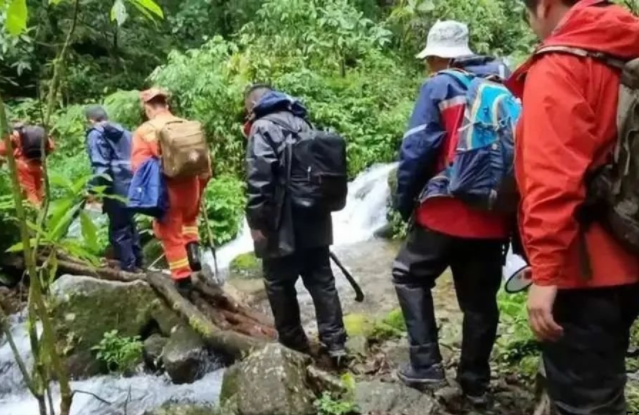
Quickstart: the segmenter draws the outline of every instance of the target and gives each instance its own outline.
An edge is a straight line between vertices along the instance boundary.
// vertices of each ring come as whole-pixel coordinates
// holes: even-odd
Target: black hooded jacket
[[[286,140],[292,138],[292,133],[305,131],[312,127],[305,121],[306,110],[299,102],[284,94],[276,92],[270,92],[263,97],[253,110],[256,118],[249,135],[247,153],[247,173],[248,200],[246,210],[247,219],[251,229],[260,230],[267,238],[266,244],[254,247],[258,256],[264,258],[276,258],[290,255],[299,250],[332,245],[332,221],[330,213],[319,216],[309,214],[292,206],[286,182],[286,167],[282,156]]]

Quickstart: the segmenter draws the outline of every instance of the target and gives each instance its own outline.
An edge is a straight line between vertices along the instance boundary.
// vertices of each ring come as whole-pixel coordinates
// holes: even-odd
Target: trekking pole
[[[330,257],[337,266],[341,271],[353,288],[356,294],[355,301],[358,302],[364,302],[365,296],[361,288],[352,276],[333,252],[330,252]]]

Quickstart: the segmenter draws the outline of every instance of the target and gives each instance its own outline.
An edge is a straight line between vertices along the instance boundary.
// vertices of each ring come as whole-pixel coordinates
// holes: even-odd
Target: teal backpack
[[[503,84],[494,78],[483,78],[461,70],[447,70],[440,73],[453,77],[467,89],[465,114],[458,136],[458,141],[451,163],[446,172],[449,179],[449,191],[451,195],[478,209],[508,213],[516,212],[519,199],[514,174],[514,138],[516,126],[522,111],[521,104]]]

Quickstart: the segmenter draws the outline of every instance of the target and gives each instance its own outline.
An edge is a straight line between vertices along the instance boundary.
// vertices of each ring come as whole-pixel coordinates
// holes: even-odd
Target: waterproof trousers
[[[173,279],[178,280],[189,278],[192,272],[189,263],[186,246],[190,243],[199,242],[198,225],[197,221],[199,212],[200,199],[206,183],[195,177],[193,178],[167,180],[167,184],[169,200],[169,209],[164,217],[154,223],[154,230],[156,235],[162,242],[165,254]]]
[[[109,219],[109,240],[114,252],[115,259],[119,261],[121,269],[125,271],[132,271],[143,266],[143,255],[134,215],[127,209],[125,204],[119,201],[108,198],[104,200],[103,209]]]
[[[548,392],[557,415],[624,415],[632,413],[626,406],[625,396],[626,372],[625,362],[630,336],[630,329],[639,314],[639,285],[629,285],[616,287],[559,291],[555,303],[553,313],[556,322],[563,327],[564,335],[557,341],[543,344],[543,360],[546,373]]]
[[[327,348],[343,347],[346,341],[346,336],[341,305],[331,267],[328,247],[320,247],[301,250],[292,255],[280,258],[264,259],[263,264],[266,290],[275,321],[275,325],[278,332],[280,342],[289,348],[303,352],[308,351],[308,340],[301,324],[300,311],[295,284],[300,276],[314,303],[320,340]]]
[[[442,362],[438,339],[438,332],[431,290],[435,287],[436,280],[447,268],[451,268],[459,305],[463,313],[463,340],[457,379],[465,393],[474,395],[484,393],[489,385],[491,373],[489,361],[496,337],[499,315],[496,296],[501,284],[505,240],[463,239],[436,232],[416,225],[411,231],[393,266],[393,281],[406,322],[410,346],[410,358],[412,366],[418,373]]]
[[[41,163],[34,161],[29,161],[22,159],[16,159],[18,178],[19,182],[24,195],[30,203],[38,207],[42,204],[44,196],[43,172]]]

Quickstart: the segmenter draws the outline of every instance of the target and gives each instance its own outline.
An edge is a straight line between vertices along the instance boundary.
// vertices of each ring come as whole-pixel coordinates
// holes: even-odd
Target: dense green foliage
[[[125,14],[117,7],[110,16],[111,2],[84,0],[80,2],[78,22],[66,68],[51,131],[57,142],[57,150],[50,159],[50,173],[76,181],[91,174],[84,148],[84,107],[87,103],[104,103],[113,119],[133,130],[142,120],[137,91],[154,83],[172,91],[174,110],[181,115],[204,122],[214,155],[217,176],[206,191],[207,211],[217,244],[231,239],[239,229],[243,202],[241,195],[245,141],[241,133],[244,88],[254,82],[266,82],[301,99],[309,109],[313,123],[340,131],[349,141],[349,162],[352,175],[375,163],[394,161],[422,76],[421,64],[412,57],[423,45],[429,26],[438,19],[455,18],[466,21],[471,29],[473,47],[477,52],[513,56],[518,60],[528,51],[533,41],[521,18],[522,8],[517,0],[389,0],[247,0],[228,2],[215,0],[159,1],[165,19],[150,19],[134,7],[136,0],[125,0]],[[72,1],[64,1],[54,7],[29,2],[29,30],[16,39],[0,31],[0,47],[5,52],[0,60],[0,88],[9,93],[11,119],[37,122],[44,117],[39,95],[51,74],[50,63],[73,18]],[[53,197],[63,191],[53,182]]]

